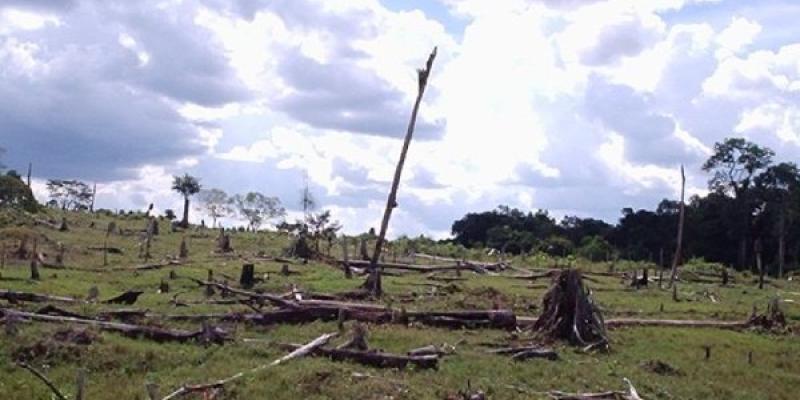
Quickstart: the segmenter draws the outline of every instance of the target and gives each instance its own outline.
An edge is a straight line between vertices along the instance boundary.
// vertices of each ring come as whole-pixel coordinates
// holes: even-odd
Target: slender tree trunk
[[[681,256],[684,220],[685,204],[684,206],[685,188],[685,177],[683,165],[681,167],[681,194],[678,229],[677,235],[676,248],[672,263],[672,266],[669,286],[671,287],[677,277],[678,267]]]
[[[784,269],[785,257],[785,203],[780,211],[778,229],[779,229],[778,236],[778,278],[782,278]]]
[[[759,272],[759,286],[758,284],[759,289],[763,289],[765,272],[765,269],[763,265],[761,256],[762,252],[762,246],[760,238],[757,238],[754,243],[754,250],[756,261],[756,266]]]
[[[94,183],[93,186],[91,201],[91,203],[89,209],[90,213],[93,213],[94,209],[96,192],[96,183]]]
[[[27,175],[27,185],[30,189],[31,185],[31,180],[32,168],[32,164],[30,161],[29,163]]]
[[[184,228],[188,227],[189,225],[188,219],[189,209],[189,200],[188,196],[184,196],[184,201],[183,218],[181,224]]]
[[[377,265],[383,245],[392,211],[397,205],[396,198],[403,167],[408,150],[413,134],[418,111],[427,83],[437,51],[435,47],[427,60],[425,69],[418,70],[418,92],[412,112],[404,142],[396,169],[390,193],[388,197],[379,235],[377,239],[370,267],[370,274],[365,284],[374,297],[382,294],[380,270]]]

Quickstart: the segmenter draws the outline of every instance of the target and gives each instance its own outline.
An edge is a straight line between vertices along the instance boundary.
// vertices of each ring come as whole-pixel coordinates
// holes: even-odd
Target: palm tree
[[[188,228],[189,224],[188,220],[189,206],[189,198],[200,191],[201,187],[200,183],[198,179],[185,173],[183,177],[175,176],[173,182],[172,189],[184,196],[183,218],[180,224],[183,228]]]

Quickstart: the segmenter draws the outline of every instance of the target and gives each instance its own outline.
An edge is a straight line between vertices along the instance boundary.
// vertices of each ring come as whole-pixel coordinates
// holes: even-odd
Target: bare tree
[[[391,189],[382,221],[380,232],[377,239],[370,267],[370,273],[364,286],[371,292],[373,296],[380,296],[382,293],[380,271],[377,266],[391,215],[394,208],[397,207],[397,193],[404,163],[413,134],[419,107],[426,87],[433,63],[438,49],[434,48],[427,61],[425,68],[418,70],[418,92],[408,126],[405,138],[396,169]]]
[[[213,189],[201,190],[198,194],[198,199],[199,204],[197,208],[212,217],[212,228],[216,227],[217,219],[230,215],[233,211],[232,199],[222,190],[214,188]]]
[[[286,211],[281,205],[280,200],[276,197],[270,197],[257,192],[250,192],[245,195],[235,195],[232,201],[235,205],[240,216],[247,220],[250,228],[256,230],[266,221],[286,215]]]
[[[673,285],[676,278],[677,278],[678,266],[680,260],[682,249],[682,242],[684,221],[685,201],[684,203],[685,189],[685,177],[683,164],[681,166],[681,196],[679,214],[679,220],[678,227],[676,248],[672,263],[671,273],[669,287]]]

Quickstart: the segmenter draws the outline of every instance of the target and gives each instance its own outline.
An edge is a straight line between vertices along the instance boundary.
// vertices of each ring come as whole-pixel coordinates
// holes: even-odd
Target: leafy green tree
[[[184,200],[183,217],[180,224],[183,228],[187,228],[189,225],[189,215],[190,197],[198,193],[202,187],[198,179],[187,174],[183,176],[174,176],[173,179],[172,189],[183,196]]]
[[[597,261],[606,259],[614,253],[614,249],[608,241],[599,236],[587,236],[582,239],[580,246],[576,251],[579,256],[592,261]]]
[[[164,216],[167,220],[172,221],[176,219],[177,217],[173,209],[167,209],[165,210],[164,211]]]
[[[782,277],[785,263],[787,226],[791,224],[796,218],[797,207],[792,208],[790,201],[795,193],[800,192],[800,172],[794,163],[782,163],[768,167],[762,174],[755,178],[756,193],[762,203],[762,211],[758,220],[762,224],[756,224],[756,233],[763,238],[772,232],[777,238],[777,253],[778,275]]]
[[[0,175],[0,208],[6,207],[23,209],[30,212],[36,212],[39,206],[30,188],[21,180],[15,177],[4,175]]]
[[[751,191],[754,178],[771,164],[774,153],[770,148],[762,147],[743,138],[727,138],[723,142],[714,144],[714,152],[701,168],[713,175],[708,183],[709,189],[725,194],[732,194],[736,202],[736,209],[738,226],[734,227],[739,238],[739,250],[738,263],[740,268],[744,268],[747,264],[747,252],[750,235],[751,221],[755,205],[752,200]]]

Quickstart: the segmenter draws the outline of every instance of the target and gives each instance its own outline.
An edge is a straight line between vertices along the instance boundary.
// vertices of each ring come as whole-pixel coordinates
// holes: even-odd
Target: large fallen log
[[[442,265],[421,265],[396,263],[380,262],[375,265],[380,268],[384,269],[408,271],[424,273],[448,271],[471,271],[482,274],[487,273],[487,269],[478,264],[461,263]],[[357,260],[336,260],[336,262],[342,265],[346,263],[353,266],[369,267],[371,261]]]
[[[324,356],[336,361],[350,361],[377,368],[392,368],[403,369],[410,365],[414,366],[421,369],[438,369],[439,355],[423,355],[417,356],[393,354],[380,351],[366,351],[347,349],[335,349],[322,347],[318,347],[311,352],[311,355]],[[281,346],[288,349],[294,349],[299,347],[299,345],[293,344],[286,344]]]
[[[159,342],[182,342],[197,341],[205,344],[210,343],[223,343],[227,338],[226,333],[216,328],[205,325],[197,331],[188,331],[121,323],[61,316],[44,315],[8,309],[0,309],[0,315],[9,316],[32,321],[55,323],[68,323],[91,326],[102,330],[120,333],[126,336],[139,338],[139,337]]]
[[[8,290],[0,289],[0,298],[12,303],[19,301],[34,302],[55,302],[74,303],[83,302],[81,300],[70,297],[49,295],[29,292],[19,292]]]
[[[747,328],[753,325],[750,320],[737,321],[696,320],[674,320],[652,319],[610,319],[605,321],[608,328],[615,328],[632,326],[641,327],[647,326],[668,327],[683,327],[706,328],[737,329]]]

